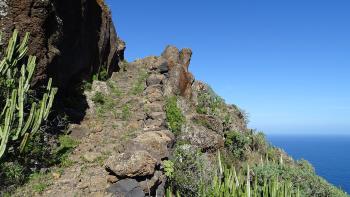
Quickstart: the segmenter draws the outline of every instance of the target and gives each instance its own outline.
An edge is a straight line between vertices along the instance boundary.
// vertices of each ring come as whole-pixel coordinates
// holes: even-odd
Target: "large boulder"
[[[1,30],[4,34],[4,40],[8,39],[12,33],[13,29],[18,29],[22,36],[26,31],[31,33],[29,48],[29,54],[38,56],[37,71],[35,78],[35,82],[44,82],[49,77],[53,77],[55,85],[61,90],[65,90],[73,84],[78,82],[84,77],[90,76],[94,73],[98,72],[102,65],[106,66],[110,72],[120,69],[117,64],[124,59],[124,54],[125,44],[117,36],[108,7],[105,5],[103,0],[0,0],[0,24]]]
[[[149,176],[154,174],[156,165],[157,164],[157,160],[152,157],[149,153],[145,151],[140,150],[138,151],[129,151],[118,155],[114,155],[108,158],[105,164],[106,169],[119,177],[129,177],[131,178],[136,177]]]

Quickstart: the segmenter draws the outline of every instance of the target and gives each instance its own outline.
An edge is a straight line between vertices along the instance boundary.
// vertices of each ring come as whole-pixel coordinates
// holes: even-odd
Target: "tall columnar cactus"
[[[20,43],[18,39],[18,31],[15,30],[9,41],[7,49],[3,55],[0,65],[0,89],[1,93],[0,98],[0,158],[5,154],[7,146],[11,142],[20,141],[20,147],[18,147],[22,153],[29,139],[38,132],[44,120],[46,121],[50,112],[57,89],[51,86],[52,82],[51,78],[48,83],[43,97],[36,102],[29,99],[30,85],[36,65],[36,57],[33,56],[29,56],[27,62],[24,59],[28,50],[28,45],[29,33],[27,33]],[[1,33],[0,35],[0,42],[1,40]]]

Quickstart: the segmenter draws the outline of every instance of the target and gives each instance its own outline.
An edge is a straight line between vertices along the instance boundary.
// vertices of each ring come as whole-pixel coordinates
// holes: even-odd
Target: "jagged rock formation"
[[[49,77],[53,77],[55,85],[64,90],[82,78],[97,72],[103,66],[109,69],[110,74],[114,71],[118,70],[118,63],[124,58],[123,54],[125,46],[124,42],[119,39],[116,33],[109,10],[102,0],[0,0],[0,26],[6,40],[11,34],[14,28],[18,29],[22,33],[29,32],[31,33],[29,54],[36,55],[39,61],[37,68],[36,81],[44,81]]]

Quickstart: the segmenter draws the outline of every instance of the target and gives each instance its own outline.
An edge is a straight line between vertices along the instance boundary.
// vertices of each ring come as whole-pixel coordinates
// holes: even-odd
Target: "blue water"
[[[321,176],[334,185],[340,187],[348,193],[350,193],[350,136],[297,136],[271,135],[267,136],[270,142],[274,145],[283,149],[290,155],[295,159],[300,159],[302,158],[308,160],[315,168],[317,174]]]

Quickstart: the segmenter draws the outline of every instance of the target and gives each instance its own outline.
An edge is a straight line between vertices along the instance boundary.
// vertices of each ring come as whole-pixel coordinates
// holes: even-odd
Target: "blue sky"
[[[327,134],[341,133],[350,135],[350,27],[349,23],[350,15],[350,1],[346,0],[329,1],[317,0],[234,0],[202,1],[176,0],[178,1],[150,0],[145,1],[135,0],[120,1],[112,0],[105,0],[111,8],[118,34],[127,43],[126,58],[130,61],[150,55],[159,55],[168,43],[180,47],[190,47],[194,52],[191,65],[191,70],[197,78],[210,84],[216,92],[224,98],[227,102],[236,104],[247,111],[250,116],[250,127],[262,130],[269,134],[276,133],[312,134],[316,133]]]

